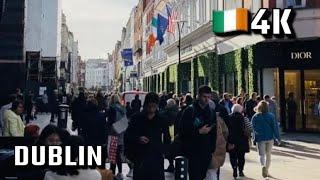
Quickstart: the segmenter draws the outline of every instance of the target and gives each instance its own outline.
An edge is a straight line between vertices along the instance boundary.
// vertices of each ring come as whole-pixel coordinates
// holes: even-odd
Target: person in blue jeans
[[[271,155],[272,149],[274,142],[275,139],[280,145],[280,137],[278,124],[274,115],[271,113],[269,111],[268,103],[264,100],[260,102],[259,103],[255,109],[256,114],[252,117],[252,121],[254,136],[254,140],[257,144],[257,147],[260,158],[260,162],[262,167],[262,177],[266,177],[270,176],[268,171],[270,167],[271,161]]]

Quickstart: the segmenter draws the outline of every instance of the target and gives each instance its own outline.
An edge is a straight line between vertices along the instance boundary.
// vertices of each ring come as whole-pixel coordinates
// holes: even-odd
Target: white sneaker
[[[131,168],[129,172],[126,176],[132,178],[133,176],[133,168],[132,170]]]

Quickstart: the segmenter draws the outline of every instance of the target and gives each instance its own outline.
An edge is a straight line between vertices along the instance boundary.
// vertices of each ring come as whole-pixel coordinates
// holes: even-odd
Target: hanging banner
[[[122,53],[121,51],[122,58],[124,62],[124,64],[126,67],[129,66],[133,66],[133,54],[132,49],[123,49]]]

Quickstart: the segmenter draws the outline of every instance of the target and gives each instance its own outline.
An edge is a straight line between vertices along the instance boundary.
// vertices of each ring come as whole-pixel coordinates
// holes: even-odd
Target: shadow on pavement
[[[283,141],[280,147],[280,148],[284,148],[282,149],[277,149],[273,149],[273,154],[276,155],[288,157],[297,159],[301,160],[305,160],[303,159],[306,158],[320,159],[320,155],[319,153],[319,149],[313,148],[289,142]],[[251,150],[257,152],[256,147],[252,147]],[[294,151],[290,151],[282,150],[284,149],[289,149]],[[315,155],[318,154],[319,154],[319,155]]]
[[[307,147],[307,146],[300,145],[288,142],[283,142],[283,145],[281,147],[293,149],[293,150],[298,151],[309,153],[319,153],[319,149]]]

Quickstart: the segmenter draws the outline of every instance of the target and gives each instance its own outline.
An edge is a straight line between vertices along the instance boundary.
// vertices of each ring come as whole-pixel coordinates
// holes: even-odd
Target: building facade
[[[296,1],[279,0],[275,1],[271,0],[258,1],[210,0],[203,1],[199,0],[175,1],[169,3],[179,14],[178,21],[180,21],[181,40],[180,51],[181,56],[179,59],[178,36],[177,26],[174,34],[167,33],[164,44],[160,49],[154,48],[156,53],[164,50],[166,55],[162,63],[156,60],[156,56],[143,56],[144,66],[144,91],[184,93],[190,92],[195,95],[197,88],[201,85],[206,84],[219,91],[237,95],[243,90],[248,93],[257,92],[262,95],[267,94],[276,96],[279,107],[279,118],[285,130],[289,120],[286,114],[286,100],[288,92],[293,92],[298,106],[297,117],[297,130],[308,131],[320,131],[318,103],[319,105],[318,78],[320,72],[317,68],[317,52],[314,51],[319,38],[319,2],[314,0]],[[216,36],[212,33],[211,15],[213,10],[225,10],[232,9],[242,7],[249,9],[252,14],[256,13],[260,8],[295,8],[296,16],[294,23],[294,29],[297,37],[293,40],[271,40],[257,34],[247,35],[237,35],[228,37]],[[154,5],[158,12],[162,10],[157,9],[159,5]],[[143,20],[144,29],[148,29]],[[280,48],[285,50],[277,53]],[[305,62],[306,58],[310,60]]]
[[[6,104],[9,94],[15,93],[15,89],[18,88],[25,89],[25,73],[26,67],[24,51],[24,44],[25,18],[26,18],[25,13],[26,0],[0,0],[0,65],[0,80],[1,84],[0,93],[0,105]]]
[[[108,90],[107,89],[108,73],[107,65],[108,67],[108,61],[103,59],[90,59],[86,61],[85,76],[85,87],[90,90],[96,90],[100,88],[104,91]]]
[[[26,59],[26,88],[29,90],[33,90],[37,95],[40,87],[46,87],[49,92],[57,88],[58,80],[60,75],[59,71],[61,52],[61,0],[48,1],[40,0],[31,0],[26,2],[26,15],[25,42],[24,40]]]

